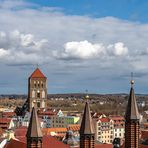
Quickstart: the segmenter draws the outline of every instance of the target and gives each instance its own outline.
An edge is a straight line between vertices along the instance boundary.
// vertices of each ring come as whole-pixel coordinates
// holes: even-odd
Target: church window
[[[34,86],[36,89],[36,81],[34,81]]]
[[[33,89],[32,94],[32,98],[35,98],[35,91]]]
[[[38,90],[37,95],[37,97],[40,98],[40,92]]]
[[[40,84],[38,80],[38,87],[40,87]]]
[[[42,91],[42,98],[45,98],[45,91]]]
[[[42,80],[41,82],[41,86],[43,89],[43,85],[44,87]]]

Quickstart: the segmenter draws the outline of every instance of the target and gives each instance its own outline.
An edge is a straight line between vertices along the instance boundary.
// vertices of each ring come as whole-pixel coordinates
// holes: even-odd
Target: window
[[[45,98],[45,91],[43,89],[42,94],[42,98]]]
[[[34,86],[36,89],[36,81],[34,81]]]
[[[37,98],[40,98],[40,92],[38,90],[37,94]]]
[[[32,98],[35,98],[35,91],[33,89],[32,94]]]
[[[40,87],[40,84],[38,80],[38,87]]]
[[[40,108],[40,102],[37,102],[37,107]]]
[[[44,86],[42,80],[41,82],[41,86],[43,89]]]

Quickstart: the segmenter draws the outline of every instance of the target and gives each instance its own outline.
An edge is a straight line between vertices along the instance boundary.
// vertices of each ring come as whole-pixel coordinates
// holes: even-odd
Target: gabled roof
[[[125,119],[126,121],[133,120],[139,120],[140,118],[137,105],[135,96],[134,91],[133,84],[131,84],[131,88],[129,97],[128,102],[127,109],[126,110]]]
[[[31,74],[30,78],[46,78],[44,74],[43,74],[39,68],[36,68],[34,72]]]
[[[94,134],[94,129],[92,120],[90,111],[89,104],[90,103],[86,102],[83,116],[80,129],[80,134]]]
[[[42,134],[40,126],[38,119],[37,113],[35,108],[33,107],[32,109],[30,121],[28,128],[28,130],[26,136],[26,137],[30,138],[28,137],[42,137]]]

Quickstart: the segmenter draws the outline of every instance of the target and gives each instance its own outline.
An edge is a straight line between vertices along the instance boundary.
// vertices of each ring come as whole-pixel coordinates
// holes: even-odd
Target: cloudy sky
[[[58,93],[81,92],[85,92],[86,88],[91,93],[129,93],[130,72],[134,72],[135,88],[137,93],[148,93],[148,15],[148,2],[145,0],[100,0],[44,0],[0,0],[0,83],[0,93],[3,94],[13,94],[11,93],[27,94],[27,80],[38,64],[43,73],[48,77],[48,93]]]

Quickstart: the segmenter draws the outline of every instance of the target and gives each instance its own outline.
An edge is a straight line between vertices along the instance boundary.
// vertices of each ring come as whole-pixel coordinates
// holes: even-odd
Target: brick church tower
[[[133,84],[134,86],[134,82],[135,81],[131,80],[131,88],[129,97],[128,102],[128,103],[125,116],[125,148],[139,148],[139,135],[140,133],[139,128],[140,130],[139,121],[140,118],[137,105],[135,96],[134,91]]]
[[[42,133],[38,119],[37,113],[35,108],[33,107],[32,109],[30,121],[28,128],[27,135],[26,133],[27,143],[27,148],[42,148]]]
[[[88,100],[85,105],[84,113],[83,116],[80,129],[80,148],[94,148],[94,142],[95,134],[92,120],[90,110]]]
[[[39,110],[41,108],[46,108],[47,94],[47,79],[44,75],[40,70],[38,67],[31,75],[28,80],[28,98],[29,110],[31,113],[32,107],[36,106],[37,110]]]

